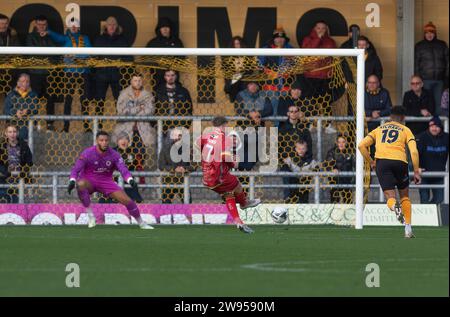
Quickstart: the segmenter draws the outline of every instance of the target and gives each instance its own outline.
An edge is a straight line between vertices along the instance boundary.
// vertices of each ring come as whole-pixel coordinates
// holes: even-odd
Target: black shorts
[[[380,159],[376,159],[376,174],[378,178],[381,187],[383,191],[388,190],[393,190],[397,187],[399,190],[407,188],[409,185],[409,177],[408,164],[402,161],[398,160]]]

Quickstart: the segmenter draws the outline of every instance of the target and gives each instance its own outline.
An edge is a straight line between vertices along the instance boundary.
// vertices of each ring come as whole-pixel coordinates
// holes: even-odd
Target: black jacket
[[[155,102],[156,108],[155,115],[164,116],[191,116],[193,112],[192,100],[188,90],[181,85],[181,83],[177,83],[175,89],[171,90],[167,88],[165,83],[162,83],[156,88],[155,93]],[[190,125],[190,121],[178,120],[172,121],[164,121],[164,132],[169,128],[179,127],[182,126],[189,129]],[[172,97],[168,96],[173,93]]]
[[[42,37],[38,32],[34,31],[30,33],[29,33],[26,38],[26,46],[35,47],[55,47],[57,46],[53,41],[48,34]]]
[[[327,153],[326,160],[332,162],[332,168],[337,170],[341,172],[342,171],[348,172],[353,171],[355,164],[355,158],[353,154],[349,150],[341,152],[336,146],[332,147]],[[347,184],[351,183],[353,178],[347,176],[341,177],[337,176],[337,184]]]
[[[103,33],[95,39],[93,46],[96,47],[130,47],[130,44],[123,34],[117,33],[111,36],[107,33]],[[125,61],[133,61],[133,56],[127,56],[113,55],[111,56],[102,56],[99,58],[105,58],[113,60],[119,59]],[[94,70],[98,73],[104,73],[112,71],[119,72],[118,68],[114,67],[99,67]]]
[[[20,41],[18,37],[17,32],[13,29],[9,27],[5,32],[0,33],[0,46],[20,46]]]
[[[411,90],[405,92],[402,105],[405,107],[407,116],[411,116],[422,117],[421,110],[424,109],[428,110],[434,116],[435,105],[434,98],[432,94],[426,89],[422,89],[422,92],[420,96],[418,96]]]
[[[383,69],[380,58],[378,56],[375,52],[374,50],[368,50],[368,54],[366,59],[365,62],[365,82],[367,82],[368,77],[371,75],[376,75],[379,79],[381,81],[383,77]]]
[[[428,130],[418,135],[416,139],[420,162],[420,168],[424,168],[426,172],[427,171],[445,171],[446,163],[448,157],[449,149],[449,137],[448,133],[442,132],[437,136],[433,136]]]
[[[423,89],[421,95],[417,96],[412,90],[408,91],[404,94],[402,106],[405,107],[407,116],[422,117],[421,110],[424,109],[428,110],[434,116],[435,105],[434,98],[430,91]],[[427,129],[428,122],[407,122],[406,126],[408,126],[412,131],[415,134],[422,132]]]
[[[161,18],[155,28],[155,31],[156,37],[152,39],[147,43],[146,47],[167,47],[180,48],[184,47],[182,41],[174,34],[175,30],[173,23],[168,19],[166,18]],[[171,35],[169,38],[163,37],[160,31],[160,29],[163,25],[168,26],[169,26],[171,31]]]
[[[440,80],[445,81],[449,74],[448,49],[446,42],[436,39],[429,41],[425,39],[419,42],[415,46],[415,55],[414,59],[415,63],[415,73],[420,75],[423,80]]]
[[[29,181],[28,174],[30,170],[33,165],[33,160],[31,151],[26,141],[19,139],[18,143],[20,151],[20,167],[21,165],[20,177],[25,178]],[[5,183],[6,179],[10,174],[8,170],[9,164],[8,157],[7,140],[3,138],[0,141],[0,183]]]

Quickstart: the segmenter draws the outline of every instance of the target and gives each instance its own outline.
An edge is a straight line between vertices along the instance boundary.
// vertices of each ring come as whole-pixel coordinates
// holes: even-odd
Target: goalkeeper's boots
[[[254,233],[254,230],[250,228],[250,227],[245,224],[238,224],[237,227],[239,230],[245,233],[250,234]]]
[[[247,204],[243,206],[241,206],[239,207],[243,210],[248,208],[255,207],[261,203],[261,200],[259,199],[254,199],[250,200],[247,200]]]
[[[96,219],[94,215],[92,215],[88,214],[88,228],[94,228],[96,225]]]
[[[143,222],[139,224],[139,227],[142,229],[146,230],[150,229],[154,229],[155,228],[151,226],[145,222]]]
[[[397,203],[394,208],[394,209],[396,216],[397,220],[402,224],[406,223],[405,222],[403,213],[400,206]]]
[[[411,225],[406,225],[405,228],[405,238],[409,239],[410,238],[415,238],[415,236],[412,231]]]

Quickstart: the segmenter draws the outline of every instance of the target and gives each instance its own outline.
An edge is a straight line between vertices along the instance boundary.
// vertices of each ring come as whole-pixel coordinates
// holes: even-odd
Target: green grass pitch
[[[140,230],[135,226],[97,226],[94,230],[85,227],[13,226],[0,226],[0,296],[449,296],[449,242],[448,227],[441,228],[415,227],[416,239],[407,240],[403,238],[403,229],[399,227],[372,227],[361,230],[335,226],[255,226],[256,232],[252,235],[245,235],[232,226],[167,226],[157,226],[155,230]],[[366,288],[366,266],[370,263],[378,263],[380,270],[380,288]],[[65,282],[68,274],[65,270],[67,263],[77,263],[80,268],[80,288],[67,288]]]

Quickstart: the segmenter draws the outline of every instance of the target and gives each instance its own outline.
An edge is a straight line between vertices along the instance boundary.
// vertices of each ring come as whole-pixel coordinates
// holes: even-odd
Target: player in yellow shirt
[[[408,164],[406,148],[408,146],[414,170],[414,183],[419,184],[421,180],[419,165],[419,157],[416,142],[414,136],[409,128],[404,125],[405,109],[400,106],[396,106],[391,109],[390,121],[378,127],[370,132],[359,144],[358,148],[366,161],[370,162],[371,168],[375,170],[386,199],[388,208],[396,213],[397,218],[400,222],[405,224],[405,238],[414,238],[411,226],[411,202],[409,198],[409,185]],[[368,148],[375,143],[375,160],[372,159]],[[400,196],[400,208],[397,202],[395,188],[397,188]]]

